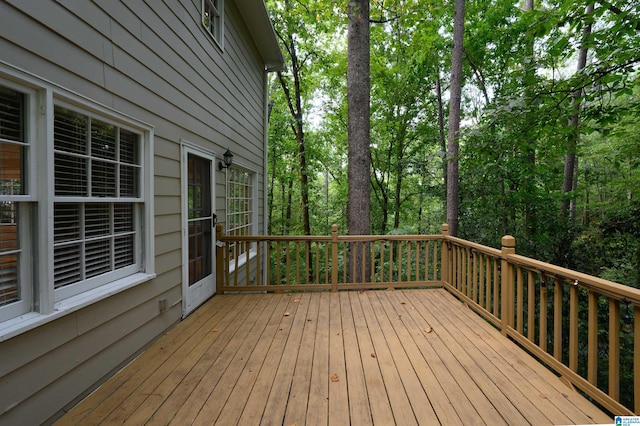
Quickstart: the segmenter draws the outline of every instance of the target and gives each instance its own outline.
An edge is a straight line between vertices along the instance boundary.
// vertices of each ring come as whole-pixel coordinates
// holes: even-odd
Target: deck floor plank
[[[480,404],[488,405],[489,401],[481,393],[478,387],[468,382],[466,375],[459,366],[454,356],[443,350],[439,350],[434,342],[440,340],[432,328],[415,307],[411,301],[411,297],[407,297],[401,292],[390,292],[388,296],[392,302],[392,307],[405,309],[400,314],[408,329],[415,330],[413,341],[421,355],[424,362],[423,373],[428,376],[424,383],[431,391],[434,403],[438,408],[437,412],[441,422],[445,424],[483,424],[477,410],[472,401],[476,401]],[[494,420],[493,424],[500,424],[501,417],[497,416]],[[433,374],[435,380],[430,378]]]
[[[469,339],[479,343],[475,346],[486,353],[494,351],[498,358],[489,358],[495,360],[496,367],[504,369],[506,364],[506,370],[516,386],[523,380],[531,384],[533,389],[539,391],[528,395],[535,397],[531,400],[536,404],[540,403],[540,398],[551,403],[553,407],[545,407],[545,411],[549,408],[556,412],[560,411],[570,419],[575,422],[588,424],[595,421],[599,423],[606,423],[611,421],[610,417],[606,416],[592,404],[574,392],[564,383],[558,380],[557,376],[534,359],[528,356],[525,351],[505,338],[487,322],[476,323],[472,321],[478,316],[471,309],[466,308],[456,309],[452,314],[461,325],[460,329],[468,329],[466,335]],[[572,404],[566,404],[564,400],[570,400]],[[475,324],[473,330],[468,324]]]
[[[169,424],[177,425],[192,424],[204,406],[238,351],[245,342],[249,334],[254,327],[255,323],[261,319],[269,318],[270,312],[267,308],[271,301],[266,298],[261,298],[258,302],[245,317],[238,320],[235,325],[239,327],[229,331],[234,337],[226,346],[219,348],[222,351],[213,355],[211,362],[208,362],[206,371],[186,402],[181,406]]]
[[[236,352],[231,363],[227,368],[205,403],[195,420],[195,423],[202,424],[213,421],[223,424],[236,424],[224,421],[227,417],[231,418],[243,410],[258,373],[264,361],[264,353],[277,333],[285,313],[289,308],[290,297],[283,295],[265,295],[269,297],[276,299],[276,303],[269,306],[260,320],[254,323],[243,344]]]
[[[190,345],[184,345],[182,349],[185,353],[176,352],[166,362],[174,365],[173,369],[163,377],[163,372],[158,371],[159,378],[162,379],[132,414],[126,414],[125,425],[138,425],[154,417],[157,423],[168,423],[176,411],[172,408],[179,408],[182,402],[188,398],[189,392],[193,388],[193,384],[187,381],[184,386],[179,385],[188,377],[196,379],[199,377],[198,372],[206,364],[202,358],[211,347],[224,347],[232,337],[233,324],[243,317],[247,304],[251,299],[247,299],[236,306],[232,312],[226,311],[226,315],[222,318],[213,316],[201,327],[200,332],[192,336]],[[159,407],[169,406],[158,413]],[[172,396],[171,403],[167,405],[167,400]],[[195,367],[196,374],[190,374]]]
[[[351,305],[361,362],[363,367],[365,381],[371,414],[373,424],[394,424],[394,418],[387,391],[377,358],[372,357],[371,354],[375,354],[375,350],[367,323],[364,311],[361,305],[360,295],[365,293],[351,292],[350,297]]]
[[[355,426],[367,426],[372,424],[371,409],[366,387],[363,366],[361,359],[360,349],[358,344],[353,313],[351,307],[349,293],[342,291],[339,295],[342,318],[342,330],[340,331],[344,344],[345,352],[344,356],[345,360],[345,367],[348,372],[346,379],[347,380],[349,413],[351,424]]]
[[[262,422],[267,425],[279,425],[283,424],[287,401],[291,392],[294,373],[301,350],[303,333],[309,316],[310,294],[305,292],[294,299],[294,304],[298,305],[293,323],[280,359],[272,360],[278,366],[274,377],[265,376],[262,371],[253,393],[259,392],[267,400],[263,412],[255,409],[250,412],[245,411],[240,420],[240,424],[255,424],[260,421],[260,417],[256,417],[257,413],[262,413]],[[254,405],[250,399],[248,406]],[[271,362],[267,359],[267,365]]]
[[[319,306],[318,321],[315,338],[313,359],[310,384],[310,391],[305,424],[309,425],[319,425],[328,423],[328,409],[329,387],[330,376],[329,369],[329,322],[330,316],[329,293],[323,293],[318,295],[320,300]]]
[[[305,323],[300,346],[298,352],[297,362],[294,366],[294,371],[290,391],[286,405],[283,424],[290,425],[294,424],[299,425],[305,424],[311,383],[311,376],[315,346],[315,338],[319,315],[319,303],[320,299],[317,297],[311,297],[306,315],[313,320]]]
[[[196,311],[191,315],[189,323],[182,322],[165,334],[162,338],[153,344],[124,369],[121,370],[115,375],[82,401],[82,405],[77,405],[61,420],[61,424],[78,424],[84,422],[86,417],[92,418],[94,424],[97,420],[109,418],[114,421],[113,410],[123,410],[123,404],[133,395],[139,392],[141,396],[144,392],[140,388],[159,366],[170,365],[165,362],[180,351],[196,343],[208,330],[208,322],[212,317],[218,320],[234,312],[235,308],[241,304],[241,299],[227,304],[208,303]]]
[[[404,389],[412,411],[418,424],[422,425],[438,423],[438,418],[434,410],[428,394],[412,364],[407,354],[407,350],[398,335],[407,331],[400,315],[398,315],[393,311],[385,310],[385,306],[391,305],[386,297],[386,293],[380,292],[375,292],[369,297],[372,307],[387,344],[391,350],[389,354],[392,358],[400,380]]]
[[[497,399],[502,393],[513,405],[527,411],[526,420],[533,425],[551,423],[569,424],[570,420],[561,412],[556,410],[552,404],[547,404],[543,411],[537,401],[532,401],[530,393],[525,393],[521,384],[527,378],[522,378],[516,371],[517,383],[512,382],[503,372],[509,366],[502,364],[502,369],[492,362],[495,356],[490,346],[484,344],[483,338],[479,337],[464,321],[459,321],[456,336],[450,333],[451,328],[441,323],[439,328],[440,336],[448,347],[459,353],[468,353],[473,350],[480,355],[474,360],[466,358],[465,368],[475,380],[481,380],[485,383],[490,384],[490,387],[483,387],[485,394],[490,395]],[[420,296],[419,301],[425,304],[425,311],[434,314],[432,321],[437,321],[441,318],[456,318],[456,313],[461,309],[467,309],[449,295],[452,302],[447,306],[455,309],[442,310],[440,304],[431,299]],[[484,374],[475,374],[481,370]],[[505,338],[504,343],[510,343]],[[485,381],[488,376],[489,381]]]
[[[360,292],[229,295],[216,296],[158,340],[130,364],[60,419],[57,424],[188,424],[295,425],[518,424],[564,424],[611,423],[611,419],[442,288],[421,290],[369,291]]]
[[[339,293],[330,293],[330,300],[329,349],[329,371],[332,377],[336,377],[338,381],[330,381],[329,386],[329,422],[334,424],[338,423],[340,419],[349,419],[349,403],[347,382],[348,378],[347,374],[345,358],[345,349],[343,335],[342,313]]]

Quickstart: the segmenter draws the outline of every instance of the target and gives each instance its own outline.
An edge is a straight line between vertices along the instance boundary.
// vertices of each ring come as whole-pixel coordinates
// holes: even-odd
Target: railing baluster
[[[609,355],[608,359],[609,363],[609,374],[608,393],[610,397],[619,402],[620,378],[620,305],[619,301],[611,298],[609,300]]]
[[[540,301],[540,319],[539,346],[543,351],[547,352],[547,336],[548,328],[547,322],[548,292],[546,278],[544,274],[541,274]]]
[[[278,285],[282,284],[281,277],[281,272],[280,267],[282,263],[282,252],[281,243],[279,240],[276,244],[276,283],[274,284]]]
[[[523,304],[524,296],[523,269],[521,266],[517,266],[517,280],[516,309],[516,327],[518,332],[522,334],[524,329],[523,324]]]
[[[380,244],[380,240],[376,242],[372,242],[369,246],[370,258],[370,282],[375,284],[376,280],[375,278],[376,264],[375,254],[376,244]]]
[[[496,316],[500,316],[500,310],[499,306],[500,302],[500,293],[501,295],[500,283],[499,262],[496,258],[493,262],[493,286],[492,292],[493,296],[493,314]]]
[[[487,257],[483,254],[479,253],[479,262],[478,266],[479,272],[479,288],[478,293],[479,299],[478,304],[486,308],[486,281],[485,272],[486,268],[485,265],[487,261]]]
[[[527,336],[530,341],[534,342],[535,338],[535,301],[536,297],[535,292],[535,276],[533,270],[528,270],[527,278],[528,290],[527,298],[528,300],[528,309]]]
[[[421,273],[423,268],[421,268],[421,254],[420,256],[422,242],[416,240],[415,245],[416,249],[415,250],[415,262],[416,266],[415,273],[415,281],[421,281]]]
[[[587,370],[587,379],[592,385],[597,386],[598,354],[598,331],[599,327],[598,304],[598,294],[591,290],[589,290],[588,295],[588,347]]]
[[[256,243],[256,265],[257,263],[256,270],[256,285],[262,285],[262,261],[263,263],[262,254],[262,247],[263,243],[264,242],[260,241]]]
[[[424,265],[425,263],[424,272],[424,277],[425,275],[424,281],[429,281],[430,262],[430,258],[429,254],[430,250],[430,242],[426,240],[425,244],[424,257]],[[435,241],[434,243],[434,253],[435,251]],[[434,281],[436,279],[435,275],[434,277]]]
[[[554,278],[554,348],[553,350],[554,356],[557,360],[562,361],[562,301],[563,285],[562,281],[557,278]]]
[[[578,304],[579,298],[578,285],[577,282],[570,286],[570,301],[569,324],[569,368],[575,372],[578,367]]]
[[[294,257],[296,276],[296,284],[301,284],[302,282],[300,279],[300,265],[301,261],[300,254],[300,246],[298,241],[296,241],[294,247]]]

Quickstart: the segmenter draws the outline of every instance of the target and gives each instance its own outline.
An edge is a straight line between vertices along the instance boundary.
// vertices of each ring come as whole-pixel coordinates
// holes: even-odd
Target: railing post
[[[515,254],[515,238],[509,235],[502,237],[501,284],[501,331],[503,335],[507,336],[507,327],[513,325],[514,306],[514,280],[513,265],[508,260],[508,255]]]
[[[450,260],[449,257],[449,243],[447,239],[449,233],[449,229],[448,224],[444,223],[441,228],[443,239],[442,238],[441,253],[441,263],[440,267],[441,275],[441,282],[449,283]]]
[[[332,237],[331,244],[331,288],[332,292],[338,292],[338,247],[338,227],[337,223],[332,225],[331,236]]]
[[[224,263],[225,261],[224,254],[225,245],[217,243],[223,237],[224,231],[223,224],[217,224],[215,230],[216,228],[216,248],[215,246],[216,254],[216,294],[222,294],[222,288],[224,284]]]

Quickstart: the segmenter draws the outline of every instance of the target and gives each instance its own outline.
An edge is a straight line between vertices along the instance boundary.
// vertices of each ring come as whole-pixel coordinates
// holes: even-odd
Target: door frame
[[[188,200],[188,155],[192,154],[210,161],[211,209],[214,218],[216,213],[215,168],[216,160],[215,153],[184,140],[181,140],[181,183],[181,227],[182,261],[182,317],[185,317],[216,293],[216,266],[215,249],[216,245],[215,223],[212,224],[211,241],[212,271],[210,276],[191,286],[189,284],[189,253]]]

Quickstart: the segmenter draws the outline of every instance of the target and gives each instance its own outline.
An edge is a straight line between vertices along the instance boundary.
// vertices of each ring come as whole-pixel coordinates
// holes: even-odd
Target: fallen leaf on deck
[[[406,305],[406,302],[401,302],[402,305]]]
[[[294,303],[300,303],[300,301],[301,300],[298,299],[294,300]]]
[[[377,358],[376,357],[375,353],[371,353],[371,357],[373,358]]]
[[[312,318],[307,318],[307,321],[310,322],[312,321]]]
[[[291,315],[290,314],[289,312],[284,312],[283,316],[287,317]]]
[[[331,377],[331,381],[334,382],[338,382],[339,380],[339,379],[338,375],[334,373]]]
[[[431,327],[426,327],[425,330],[426,333],[430,333],[433,332],[433,328]]]

